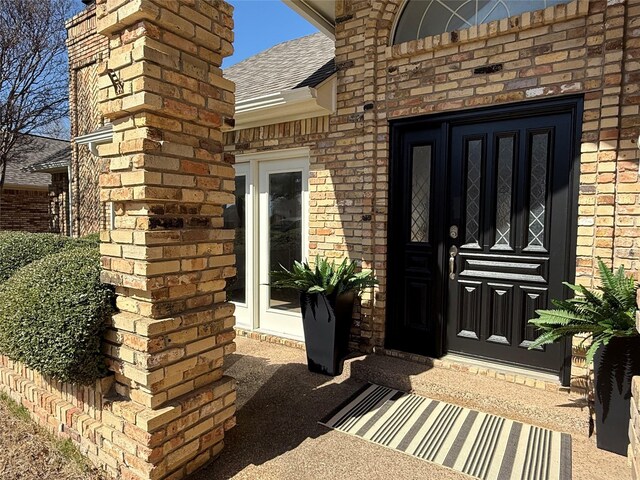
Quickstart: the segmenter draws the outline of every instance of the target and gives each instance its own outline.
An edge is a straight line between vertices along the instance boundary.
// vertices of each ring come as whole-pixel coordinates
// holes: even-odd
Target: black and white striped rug
[[[571,438],[569,434],[556,432],[416,395],[377,385],[369,384],[351,397],[321,421],[323,425],[464,473],[482,479],[513,480],[571,480]]]

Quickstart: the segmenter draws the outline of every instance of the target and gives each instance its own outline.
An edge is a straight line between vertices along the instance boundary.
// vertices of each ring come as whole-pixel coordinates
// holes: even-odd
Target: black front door
[[[389,258],[388,347],[434,356],[450,352],[558,373],[567,363],[570,352],[563,343],[531,351],[527,348],[537,333],[526,321],[534,317],[536,309],[549,307],[551,299],[568,295],[561,282],[572,279],[575,268],[574,252],[576,196],[574,185],[574,173],[580,100],[574,98],[432,118],[400,122],[392,126],[391,195],[389,237]]]

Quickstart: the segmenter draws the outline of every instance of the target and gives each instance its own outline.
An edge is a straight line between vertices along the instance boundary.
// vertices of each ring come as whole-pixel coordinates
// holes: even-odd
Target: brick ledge
[[[305,343],[301,341],[294,340],[287,338],[261,332],[248,330],[237,327],[234,327],[237,335],[243,337],[258,341],[263,342],[281,345],[302,350],[306,350]]]
[[[518,374],[499,370],[499,368],[494,369],[483,366],[474,366],[471,359],[468,363],[450,359],[437,359],[429,357],[381,347],[374,347],[374,353],[378,355],[398,358],[407,361],[428,365],[433,367],[459,371],[474,375],[492,377],[510,383],[514,383],[523,385],[542,390],[550,391],[569,392],[571,388],[563,386],[558,381],[547,381],[524,374]]]

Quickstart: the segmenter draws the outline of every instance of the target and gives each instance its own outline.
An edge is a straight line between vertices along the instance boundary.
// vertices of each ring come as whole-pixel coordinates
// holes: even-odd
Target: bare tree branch
[[[17,160],[20,155],[28,154],[30,143],[29,134],[43,131],[58,123],[68,114],[68,78],[64,23],[71,10],[71,0],[0,0],[0,199],[3,191],[8,162]]]

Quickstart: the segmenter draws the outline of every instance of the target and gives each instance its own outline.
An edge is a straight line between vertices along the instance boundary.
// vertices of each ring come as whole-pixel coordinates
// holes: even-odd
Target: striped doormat
[[[351,397],[321,421],[323,425],[464,473],[481,479],[571,480],[571,438],[569,434],[556,432],[416,395],[377,385],[369,384]]]

